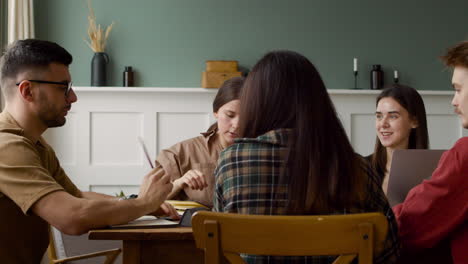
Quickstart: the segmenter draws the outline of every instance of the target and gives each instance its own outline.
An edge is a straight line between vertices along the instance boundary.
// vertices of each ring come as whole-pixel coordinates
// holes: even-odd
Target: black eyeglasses
[[[72,82],[55,82],[51,81],[35,80],[27,80],[27,81],[39,83],[52,84],[61,85],[66,87],[65,94],[65,95],[67,98],[72,88]],[[18,82],[20,83],[16,83],[17,86],[22,82]]]

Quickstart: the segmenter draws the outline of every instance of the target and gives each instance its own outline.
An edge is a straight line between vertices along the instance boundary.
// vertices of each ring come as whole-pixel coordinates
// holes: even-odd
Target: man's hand
[[[165,202],[154,212],[150,214],[153,215],[157,217],[164,216],[169,216],[171,219],[176,220],[180,219],[180,216],[177,211],[170,203]]]
[[[159,208],[166,199],[168,195],[171,191],[173,187],[170,179],[169,175],[165,175],[163,170],[153,170],[145,176],[141,185],[140,190],[138,196],[135,200],[140,200],[148,209],[147,213],[154,212]]]
[[[174,185],[177,189],[181,189],[185,187],[186,186],[194,190],[202,190],[207,187],[208,187],[208,185],[205,179],[204,174],[197,170],[189,170],[189,171],[185,173],[182,177],[174,181]]]

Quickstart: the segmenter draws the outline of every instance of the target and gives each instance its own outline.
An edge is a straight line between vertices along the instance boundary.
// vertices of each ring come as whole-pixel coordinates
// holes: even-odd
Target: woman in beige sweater
[[[244,77],[235,77],[226,81],[219,89],[217,94],[213,102],[213,112],[217,122],[212,125],[207,131],[196,137],[180,142],[169,148],[161,151],[156,160],[156,166],[165,173],[170,175],[173,185],[173,189],[167,199],[190,200],[212,207],[212,200],[214,189],[214,177],[213,173],[216,166],[219,154],[225,148],[233,143],[238,136],[239,106],[239,94],[244,81]]]

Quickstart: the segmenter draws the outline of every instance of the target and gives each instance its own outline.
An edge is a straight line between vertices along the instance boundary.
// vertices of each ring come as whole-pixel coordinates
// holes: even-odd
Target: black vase
[[[382,88],[384,85],[384,74],[381,68],[381,65],[377,64],[375,65],[373,65],[372,64],[373,68],[370,75],[370,89],[382,89]]]
[[[108,55],[104,52],[96,52],[93,57],[92,59],[91,66],[91,86],[106,86],[107,78],[107,64],[109,63],[109,59]]]

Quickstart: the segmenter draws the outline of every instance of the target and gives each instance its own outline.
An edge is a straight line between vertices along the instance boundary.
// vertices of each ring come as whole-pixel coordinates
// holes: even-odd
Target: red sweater
[[[451,258],[454,264],[468,264],[468,227],[467,223],[468,215],[468,136],[458,140],[453,148],[445,152],[442,156],[437,167],[430,180],[426,180],[410,190],[404,202],[393,207],[399,226],[399,233],[404,253],[418,257],[425,256],[434,264],[440,259],[446,260]]]

